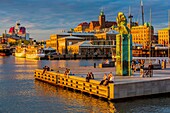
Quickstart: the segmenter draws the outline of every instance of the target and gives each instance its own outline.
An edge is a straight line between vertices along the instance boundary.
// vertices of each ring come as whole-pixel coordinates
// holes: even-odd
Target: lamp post
[[[168,40],[168,61],[170,64],[169,59],[169,44],[170,32],[170,10],[168,10],[168,29],[169,33]]]
[[[152,24],[151,17],[152,19],[151,10],[150,8],[150,32],[149,45],[149,63],[151,63],[151,48],[152,44],[151,46],[152,42],[151,44],[152,39],[151,41],[152,35]]]

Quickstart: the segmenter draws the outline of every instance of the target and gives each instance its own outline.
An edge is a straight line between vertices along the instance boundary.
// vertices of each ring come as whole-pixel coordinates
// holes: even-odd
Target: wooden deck
[[[86,79],[82,77],[74,76],[72,76],[66,77],[64,74],[52,72],[50,71],[44,73],[46,74],[42,74],[43,70],[37,70],[39,69],[35,70],[35,74],[34,75],[35,79],[39,80],[55,85],[57,85],[69,88],[76,90],[78,90],[84,92],[101,97],[111,99],[113,94],[112,95],[109,89],[114,86],[112,85],[114,84],[111,84],[107,86],[99,85],[100,83],[100,81],[95,80],[91,80],[88,82],[86,82]]]
[[[68,78],[64,75],[62,71],[61,70],[59,74],[55,71],[48,71],[43,74],[42,75],[43,70],[41,69],[36,69],[34,75],[35,79],[43,81],[53,85],[66,87],[93,95],[97,95],[96,96],[105,98],[109,100],[115,99],[119,99],[132,97],[141,96],[151,95],[155,94],[168,93],[170,92],[170,65],[167,69],[163,70],[154,70],[154,74],[153,77],[149,78],[143,78],[139,77],[139,72],[134,72],[136,73],[132,76],[115,76],[115,81],[107,86],[99,85],[104,73],[114,72],[115,68],[97,68],[87,67],[71,68],[72,72],[76,75],[69,76]],[[90,82],[86,82],[86,81],[85,77],[88,71],[92,71],[95,75],[95,79],[94,80],[90,80]]]

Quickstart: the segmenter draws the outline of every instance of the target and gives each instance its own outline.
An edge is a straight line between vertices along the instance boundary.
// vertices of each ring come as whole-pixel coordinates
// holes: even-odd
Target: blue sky
[[[34,38],[36,40],[45,40],[50,38],[50,34],[54,34],[62,31],[63,30],[68,30],[75,27],[80,23],[85,21],[89,22],[93,20],[98,20],[98,16],[102,8],[106,16],[106,20],[112,21],[116,21],[116,16],[119,11],[123,11],[127,17],[128,15],[129,6],[131,6],[131,11],[134,18],[132,19],[141,23],[140,0],[0,0],[0,35],[6,30],[8,31],[10,27],[15,25],[16,21],[20,20],[21,25],[26,27],[28,32],[30,33],[30,37]],[[143,0],[145,16],[145,21],[150,22],[150,8],[152,11],[152,24],[155,29],[155,33],[159,29],[163,28],[168,27],[168,10],[170,10],[170,0]]]

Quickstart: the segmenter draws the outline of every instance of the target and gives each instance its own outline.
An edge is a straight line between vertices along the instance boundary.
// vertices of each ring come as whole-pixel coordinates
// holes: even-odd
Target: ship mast
[[[151,51],[152,43],[152,38],[151,40],[152,36],[152,13],[150,8],[150,32],[149,45],[149,63],[150,61],[151,57],[150,59],[151,55]]]
[[[129,5],[129,17],[128,15],[129,21],[129,27],[131,33],[132,21],[133,16],[131,14],[131,7]]]
[[[144,25],[144,12],[143,1],[141,0],[141,5],[142,17],[142,25]]]

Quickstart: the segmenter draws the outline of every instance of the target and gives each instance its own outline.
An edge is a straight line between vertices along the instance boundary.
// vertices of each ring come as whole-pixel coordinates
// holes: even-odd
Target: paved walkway
[[[170,79],[170,64],[167,64],[167,68],[162,70],[163,69],[157,70],[153,70],[153,77],[149,77],[145,78],[140,77],[140,72],[138,71],[133,74],[135,75],[129,76],[115,76],[115,83],[120,83],[135,82],[155,80],[168,79]],[[108,73],[107,74],[111,72],[112,72],[114,76],[115,74],[115,67],[103,68],[97,68],[99,67],[94,68],[93,66],[89,66],[85,67],[67,67],[72,70],[70,71],[76,75],[74,76],[80,76],[85,78],[88,72],[93,72],[95,76],[95,79],[100,81],[103,77],[104,73]],[[61,68],[59,68],[60,72],[64,72],[65,69]]]

